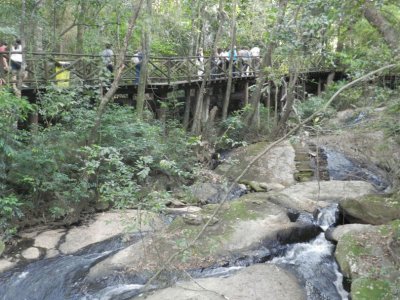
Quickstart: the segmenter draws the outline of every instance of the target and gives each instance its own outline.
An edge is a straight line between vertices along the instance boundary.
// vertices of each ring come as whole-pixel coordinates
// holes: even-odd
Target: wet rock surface
[[[298,300],[306,299],[306,295],[303,288],[299,284],[296,278],[291,274],[283,269],[273,265],[256,265],[240,270],[235,274],[227,278],[214,278],[196,279],[195,282],[181,282],[172,287],[163,290],[157,291],[145,298],[149,300],[163,300],[168,299],[185,300],[189,299],[198,300],[217,300],[224,299],[247,300],[249,299],[258,300],[272,299],[277,300],[285,300],[289,299]]]

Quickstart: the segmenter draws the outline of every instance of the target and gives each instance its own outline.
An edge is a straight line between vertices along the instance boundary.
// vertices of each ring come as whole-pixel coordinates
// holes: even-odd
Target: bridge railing
[[[100,55],[87,55],[67,53],[53,53],[25,52],[25,72],[23,75],[23,84],[31,88],[36,88],[53,83],[59,86],[65,86],[87,84],[94,84],[108,81],[112,78],[113,74],[107,70]],[[211,81],[228,77],[228,63],[212,57],[150,57],[148,67],[148,84],[177,84],[187,82],[193,82],[202,80],[205,75],[205,67],[211,59]],[[132,85],[138,82],[138,78],[140,74],[137,67],[133,62],[133,55],[127,55],[125,62],[121,81],[120,85]],[[16,83],[16,77],[11,70],[5,69],[3,61],[7,61],[10,67],[10,53],[0,52],[0,84],[9,84]],[[248,68],[244,69],[243,61],[239,57],[233,68],[234,76],[256,76],[258,71],[258,66],[250,64]]]

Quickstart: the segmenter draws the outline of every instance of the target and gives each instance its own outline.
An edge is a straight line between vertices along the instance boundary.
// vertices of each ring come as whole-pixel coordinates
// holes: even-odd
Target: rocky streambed
[[[159,270],[164,270],[148,287],[147,299],[264,299],[347,299],[348,295],[342,286],[343,278],[338,270],[342,270],[347,282],[351,282],[351,296],[355,299],[395,299],[398,280],[399,229],[400,201],[396,196],[380,195],[376,183],[356,179],[321,181],[312,174],[299,180],[295,147],[288,141],[273,148],[254,165],[216,215],[212,217],[226,187],[223,179],[235,177],[266,144],[260,143],[236,150],[216,170],[212,180],[195,184],[192,191],[201,206],[170,207],[166,212],[171,216],[167,221],[159,215],[152,214],[140,215],[141,225],[126,227],[140,219],[137,211],[126,211],[122,217],[116,211],[98,215],[86,225],[68,230],[44,230],[22,234],[30,244],[19,253],[1,260],[0,299],[128,299],[144,297],[143,285]],[[344,225],[336,227],[339,207],[341,211],[340,221],[362,222],[376,225]],[[371,286],[373,291],[387,298],[362,298]],[[190,248],[186,247],[203,229],[205,222],[209,222],[203,233]],[[312,150],[303,157],[310,160],[310,170],[313,171],[312,158],[316,156]],[[179,253],[172,262],[168,259],[175,253]]]

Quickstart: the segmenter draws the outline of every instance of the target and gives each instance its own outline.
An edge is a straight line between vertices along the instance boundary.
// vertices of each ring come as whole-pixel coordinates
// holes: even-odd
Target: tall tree
[[[364,6],[364,15],[368,22],[378,30],[382,35],[384,39],[389,46],[393,52],[395,56],[400,55],[400,33],[383,15],[375,6],[374,2],[367,2]]]
[[[266,50],[263,55],[261,60],[260,69],[260,75],[257,79],[256,85],[251,97],[250,104],[252,108],[251,112],[247,118],[247,124],[252,127],[259,128],[260,124],[259,114],[260,106],[260,101],[263,87],[266,81],[266,77],[264,73],[264,69],[272,66],[272,57],[273,51],[276,46],[276,42],[277,36],[281,30],[283,26],[284,17],[286,12],[287,5],[289,0],[280,0],[278,4],[278,14],[274,25],[271,31],[271,39],[267,46]]]
[[[237,62],[234,60],[234,56],[236,41],[236,29],[237,23],[236,25],[237,9],[237,0],[234,0],[234,1],[232,5],[232,15],[233,13],[231,24],[231,35],[230,33],[231,39],[230,50],[229,61],[228,76],[228,80],[226,88],[225,96],[223,104],[222,116],[222,120],[226,120],[227,116],[231,93],[232,85],[232,81],[234,65]]]
[[[145,100],[145,90],[147,82],[147,78],[149,59],[150,55],[151,35],[152,6],[152,0],[146,0],[146,10],[145,17],[144,26],[142,34],[142,49],[143,56],[141,69],[138,89],[137,98],[136,109],[138,117],[142,118],[144,108]]]
[[[119,53],[117,60],[117,68],[116,72],[115,77],[110,88],[105,95],[102,96],[99,106],[97,110],[95,125],[92,128],[89,138],[89,143],[93,143],[96,139],[97,133],[101,124],[102,118],[108,104],[111,100],[115,94],[119,85],[119,82],[122,76],[122,72],[124,68],[124,63],[126,56],[128,48],[136,22],[143,5],[144,0],[138,0],[138,2],[135,6],[136,1],[132,0],[132,14],[129,20],[128,27],[125,36],[124,43],[123,47]]]

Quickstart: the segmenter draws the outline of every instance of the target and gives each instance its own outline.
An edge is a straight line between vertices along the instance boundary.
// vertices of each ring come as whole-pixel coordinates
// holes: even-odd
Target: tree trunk
[[[262,74],[264,69],[267,67],[272,67],[272,57],[273,51],[275,47],[275,42],[270,42],[262,58],[260,68],[260,74],[256,81],[256,85],[255,89],[252,94],[250,103],[253,109],[252,110],[247,118],[246,122],[249,127],[255,127],[257,130],[260,126],[259,113],[260,107],[259,109],[260,104],[261,92],[264,85],[266,81],[266,76]],[[271,35],[275,35],[281,30],[280,28],[283,22],[286,11],[288,0],[279,0],[279,7],[278,16],[273,29]]]
[[[283,130],[292,110],[295,98],[295,90],[298,77],[298,73],[296,69],[290,76],[287,93],[286,96],[287,100],[285,105],[283,109],[282,116],[279,121],[272,134],[273,137],[278,137]]]
[[[85,14],[87,9],[87,5],[88,1],[86,0],[81,0],[79,4],[79,12],[77,29],[76,44],[76,50],[75,52],[80,54],[84,52],[84,38],[85,24],[84,26],[85,20]]]
[[[128,47],[132,34],[134,28],[142,6],[144,0],[139,0],[139,3],[133,11],[132,15],[129,21],[127,31],[125,36],[123,48],[121,50],[118,56],[117,63],[117,68],[115,76],[110,88],[105,95],[101,97],[101,100],[97,111],[95,124],[92,129],[89,136],[88,140],[88,144],[92,144],[95,140],[97,135],[98,130],[101,124],[102,117],[109,102],[110,102],[118,88],[120,80],[122,76],[122,72],[124,68],[124,63]]]
[[[141,68],[138,88],[136,108],[137,114],[140,119],[143,115],[144,106],[145,102],[145,90],[147,82],[148,68],[149,59],[150,55],[151,35],[151,30],[152,8],[152,0],[147,0],[146,9],[146,13],[142,38],[143,42],[142,44],[143,52],[143,56]]]
[[[396,56],[400,54],[400,33],[395,30],[394,26],[391,25],[381,13],[381,12],[377,10],[373,3],[367,3],[364,8],[364,15],[368,22],[380,32],[386,42],[392,50]]]
[[[205,73],[199,92],[198,97],[196,97],[196,101],[195,108],[193,115],[193,121],[191,131],[193,134],[197,134],[201,133],[201,110],[203,109],[203,105],[202,105],[206,87],[207,80],[210,78],[212,61],[212,58],[210,57],[205,66]],[[224,0],[219,0],[219,5],[218,14],[219,24],[217,32],[214,41],[212,55],[217,54],[217,49],[222,30],[222,27],[224,19],[224,14],[223,10]]]
[[[222,121],[226,120],[227,116],[231,93],[232,83],[232,79],[233,73],[232,75],[234,59],[233,61],[234,55],[234,49],[236,41],[236,14],[237,0],[234,0],[233,6],[232,11],[233,9],[233,14],[231,26],[231,40],[230,51],[229,62],[228,79],[225,97],[223,104],[222,115]]]

